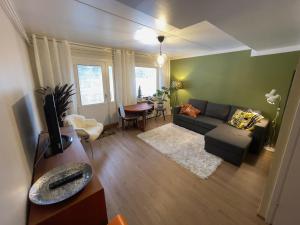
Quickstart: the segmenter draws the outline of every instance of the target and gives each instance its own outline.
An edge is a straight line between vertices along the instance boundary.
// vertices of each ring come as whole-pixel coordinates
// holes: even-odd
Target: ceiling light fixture
[[[162,54],[162,42],[163,42],[165,37],[161,35],[157,37],[158,40],[160,44],[160,52],[158,57],[157,58],[157,62],[160,68],[161,67],[162,67],[165,61],[165,55]]]
[[[157,44],[156,37],[157,37],[157,33],[153,30],[148,28],[141,28],[135,32],[134,39],[144,44],[149,45],[153,45]]]
[[[162,16],[157,19],[156,20],[156,27],[161,30],[164,30],[166,26],[167,22],[166,24],[166,20],[164,16]]]

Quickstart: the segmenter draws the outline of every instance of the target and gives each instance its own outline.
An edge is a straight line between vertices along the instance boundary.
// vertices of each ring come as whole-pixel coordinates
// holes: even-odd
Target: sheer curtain
[[[165,87],[169,88],[170,86],[170,60],[168,59],[167,58],[163,66],[158,70],[159,76],[159,85],[161,89],[161,87]],[[168,99],[167,102],[165,102],[166,111],[168,115],[171,115],[170,99]]]
[[[136,104],[137,101],[136,96],[135,70],[135,56],[134,51],[126,50],[114,49],[113,52],[113,63],[115,82],[115,87],[116,101],[117,105],[123,104],[124,105]]]
[[[146,67],[153,67],[157,68],[158,73],[158,77],[157,88],[160,89],[163,87],[165,87],[169,88],[170,86],[170,59],[166,58],[164,65],[160,68],[157,63],[157,55],[148,53],[136,52],[135,55],[135,61],[137,66]],[[168,101],[164,104],[166,108],[167,114],[170,115],[171,113],[170,102],[169,98]]]
[[[34,52],[36,68],[40,86],[44,87],[48,86],[53,88],[55,85],[62,84],[73,84],[76,89],[73,70],[70,46],[67,41],[56,41],[56,39],[50,39],[46,36],[38,37],[33,34],[32,36]],[[70,107],[69,113],[77,113],[77,102],[75,94],[72,98],[72,103]]]

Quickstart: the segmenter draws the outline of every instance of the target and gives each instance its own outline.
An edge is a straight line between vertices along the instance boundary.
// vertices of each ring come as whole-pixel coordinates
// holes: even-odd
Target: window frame
[[[76,97],[78,105],[78,107],[91,107],[99,105],[108,104],[115,104],[116,102],[116,93],[115,84],[114,67],[112,62],[110,61],[91,60],[87,59],[83,60],[79,59],[75,60],[73,61],[75,61],[73,65],[74,82],[76,85]],[[89,66],[101,66],[104,96],[104,101],[105,102],[86,105],[82,105],[81,98],[80,88],[78,72],[78,65]],[[113,91],[114,97],[114,101],[111,101],[110,85],[109,76],[109,66],[113,67],[112,68],[113,74],[113,81],[114,93]]]
[[[135,64],[135,69],[136,67],[151,68],[156,70],[156,85],[155,89],[156,91],[159,87],[159,68],[155,66],[152,64],[142,64],[138,63],[140,64]],[[135,78],[136,80],[136,76],[135,74]],[[137,94],[136,97],[137,99]],[[146,97],[148,97],[147,95]]]
[[[74,65],[74,66],[76,70],[76,83],[78,88],[79,95],[77,95],[77,102],[79,102],[81,107],[87,107],[99,105],[106,104],[105,89],[104,84],[105,86],[105,63],[88,63],[90,64],[84,63],[78,63]],[[102,76],[102,80],[104,101],[99,103],[96,103],[85,105],[82,104],[81,95],[80,84],[78,72],[78,65],[85,66],[100,66],[101,68]]]

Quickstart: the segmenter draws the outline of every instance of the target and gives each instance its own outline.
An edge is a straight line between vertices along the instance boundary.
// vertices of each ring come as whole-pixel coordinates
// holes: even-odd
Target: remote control
[[[54,189],[62,186],[73,181],[82,177],[83,176],[83,172],[82,171],[78,171],[65,177],[53,182],[49,184],[49,189]]]

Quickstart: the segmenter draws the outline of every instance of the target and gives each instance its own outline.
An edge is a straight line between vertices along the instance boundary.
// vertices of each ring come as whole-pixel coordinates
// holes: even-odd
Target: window
[[[110,94],[110,98],[111,102],[114,102],[115,101],[114,96],[114,83],[113,74],[113,70],[112,66],[109,66],[108,68],[109,72],[108,70],[109,74],[109,82]]]
[[[135,67],[136,85],[136,95],[138,95],[138,91],[139,85],[141,88],[142,96],[153,96],[154,93],[155,95],[157,88],[157,70],[156,68],[146,67]]]
[[[101,66],[95,66],[77,65],[78,74],[79,86],[80,90],[81,104],[84,105],[89,105],[93,104],[104,103],[104,94],[103,85],[102,70]]]

